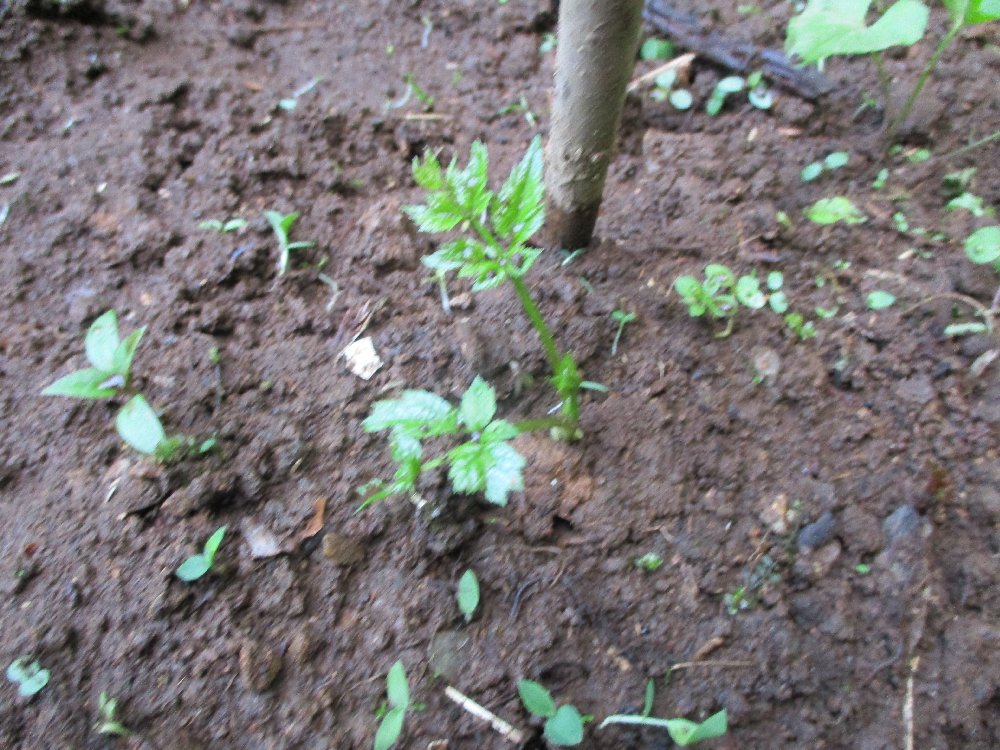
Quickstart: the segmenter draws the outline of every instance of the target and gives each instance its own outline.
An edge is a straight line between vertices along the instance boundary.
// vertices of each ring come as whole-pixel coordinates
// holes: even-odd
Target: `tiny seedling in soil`
[[[995,213],[992,207],[985,206],[982,198],[966,191],[947,202],[946,207],[947,211],[964,210],[970,212],[975,218],[981,218],[988,215],[991,216]]]
[[[314,88],[322,81],[322,77],[315,77],[293,92],[291,97],[280,99],[277,106],[281,109],[287,111],[292,111],[297,107],[298,99],[302,96],[310,91]]]
[[[640,58],[645,61],[662,60],[669,60],[674,54],[674,47],[672,43],[666,40],[653,37],[649,37],[641,45],[639,54]]]
[[[524,679],[518,682],[518,693],[525,708],[532,715],[545,720],[543,734],[546,740],[553,745],[562,746],[575,746],[583,741],[584,726],[586,719],[575,706],[567,704],[557,707],[549,691],[539,683]]]
[[[98,697],[98,713],[97,720],[94,725],[94,731],[100,735],[112,735],[122,737],[132,736],[133,732],[126,727],[116,718],[117,700],[109,697],[103,690]]]
[[[478,580],[473,570],[469,569],[459,579],[456,595],[457,604],[467,623],[470,622],[479,604],[480,596],[480,589]]]
[[[732,94],[741,92],[746,85],[746,81],[741,76],[729,76],[720,80],[716,85],[706,104],[705,110],[708,115],[714,117],[720,113],[728,96]]]
[[[398,739],[402,732],[406,712],[410,704],[410,693],[404,666],[401,661],[396,661],[389,670],[386,681],[387,687],[387,704],[383,709],[382,720],[375,735],[373,750],[389,750]]]
[[[650,552],[644,554],[635,560],[635,565],[640,568],[646,571],[651,572],[655,571],[661,567],[663,563],[663,558],[658,554]]]
[[[211,219],[202,221],[198,224],[198,228],[203,230],[224,233],[238,231],[247,225],[247,220],[240,218],[232,218],[224,221],[216,219]]]
[[[849,160],[849,152],[838,151],[828,154],[823,160],[810,163],[803,169],[800,176],[802,181],[807,182],[817,179],[822,173],[840,168],[846,165]]]
[[[180,565],[175,572],[178,578],[186,582],[191,582],[200,578],[212,569],[215,557],[224,537],[227,527],[223,525],[213,533],[206,541],[202,552],[191,556]]]
[[[781,581],[780,575],[776,572],[777,564],[769,555],[764,555],[752,569],[743,569],[742,574],[743,584],[730,593],[724,595],[723,602],[728,613],[734,616],[741,611],[751,609],[756,606],[762,591],[769,585]]]
[[[680,718],[670,719],[660,719],[651,716],[655,695],[655,685],[653,679],[649,679],[646,686],[643,711],[640,715],[626,714],[608,716],[597,728],[602,729],[610,725],[616,724],[651,727],[666,729],[673,743],[682,747],[688,746],[702,740],[718,738],[726,734],[728,730],[727,713],[725,709],[716,713],[699,723]]]
[[[617,352],[619,342],[625,325],[636,320],[636,314],[632,312],[627,312],[621,309],[617,309],[611,312],[611,317],[618,325],[611,349],[611,355],[615,356]]]
[[[867,218],[849,198],[842,196],[836,196],[828,198],[824,198],[817,201],[805,211],[806,217],[815,224],[828,225],[840,222],[848,224],[857,224],[865,222]]]
[[[48,684],[50,677],[50,671],[42,667],[38,661],[28,662],[28,657],[21,657],[14,660],[6,670],[7,679],[18,686],[18,693],[23,697],[31,697],[38,693]]]
[[[43,390],[42,395],[63,396],[88,400],[100,400],[129,392],[132,378],[131,368],[137,347],[146,329],[142,327],[134,331],[123,340],[119,340],[117,315],[114,310],[109,310],[93,321],[85,337],[84,349],[91,366],[66,375]],[[135,394],[118,412],[115,422],[120,437],[131,447],[141,453],[152,456],[163,462],[171,462],[190,452],[205,453],[214,448],[214,440],[205,441],[198,446],[193,438],[181,435],[167,436],[158,416],[141,394]]]
[[[968,236],[965,242],[965,252],[968,259],[974,263],[984,265],[993,265],[994,269],[1000,272],[1000,225],[980,227]]]
[[[292,227],[301,215],[298,211],[285,215],[273,210],[264,211],[265,217],[275,233],[279,247],[279,256],[277,266],[279,276],[284,275],[289,267],[291,251],[310,248],[315,246],[315,242],[309,241],[300,241],[290,242],[289,237]]]
[[[654,78],[654,88],[650,96],[656,101],[668,101],[676,110],[683,111],[690,109],[693,103],[693,96],[689,90],[681,88],[674,89],[677,77],[677,70],[669,69]]]

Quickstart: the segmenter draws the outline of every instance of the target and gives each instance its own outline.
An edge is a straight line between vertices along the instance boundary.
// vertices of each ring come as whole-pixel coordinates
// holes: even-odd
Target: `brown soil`
[[[418,199],[408,162],[429,147],[464,159],[474,138],[487,142],[499,176],[546,125],[553,56],[538,51],[552,20],[533,0],[339,3],[265,2],[0,2],[0,174],[21,173],[0,190],[3,223],[0,488],[2,665],[28,654],[52,671],[50,685],[29,701],[0,684],[0,746],[12,748],[370,748],[389,665],[402,658],[421,709],[410,714],[400,747],[509,748],[513,745],[443,696],[448,683],[519,726],[535,728],[517,701],[516,680],[529,676],[595,717],[640,709],[646,678],[657,679],[655,715],[700,718],[726,707],[732,728],[717,748],[1000,748],[1000,366],[969,373],[990,338],[949,339],[941,332],[959,305],[931,294],[966,294],[988,305],[999,279],[963,258],[962,238],[990,219],[944,210],[943,175],[974,165],[973,193],[1000,206],[997,142],[950,158],[947,153],[997,129],[1000,62],[996,24],[967,35],[949,52],[907,131],[907,142],[936,154],[923,164],[883,155],[878,111],[855,109],[878,85],[867,61],[830,61],[836,92],[818,106],[782,94],[770,113],[733,101],[719,118],[632,98],[594,245],[570,263],[547,251],[529,281],[588,376],[612,390],[584,398],[584,441],[568,446],[525,435],[526,489],[502,510],[429,483],[422,508],[398,498],[356,515],[359,485],[392,471],[385,441],[360,429],[372,401],[405,385],[456,397],[479,371],[497,385],[504,417],[538,416],[553,404],[540,351],[511,294],[486,292],[449,318],[417,260],[433,246],[403,221],[399,205]],[[116,308],[126,330],[148,325],[136,363],[139,384],[170,430],[220,438],[221,455],[161,469],[124,448],[111,426],[116,405],[39,397],[42,387],[83,364],[82,337],[95,315]],[[774,313],[742,311],[729,338],[719,339],[669,291],[673,279],[716,260],[742,271],[781,269],[795,309],[839,308],[812,340],[798,341]],[[777,47],[790,4],[768,1],[762,14],[744,18],[722,2],[715,28]],[[303,212],[292,238],[316,240],[281,279],[263,209]],[[849,194],[870,218],[864,225],[818,228],[800,217],[813,200]],[[215,572],[185,585],[172,572],[220,524],[230,526]],[[584,748],[659,748],[671,745],[662,732],[588,728]],[[363,328],[387,364],[368,382],[350,373],[338,353]],[[100,692],[119,698],[118,718],[142,736],[120,741],[92,731]],[[467,626],[454,606],[455,581],[470,567],[482,581],[482,608]],[[851,151],[848,167],[803,184],[800,168],[838,148]],[[930,50],[890,56],[890,71],[904,91]],[[406,72],[437,99],[430,117],[414,96],[401,107]],[[238,215],[250,221],[239,233],[204,232],[198,222]],[[248,538],[274,534],[284,552],[253,560]],[[611,357],[616,306],[639,313]],[[693,88],[702,101],[721,73],[695,62]],[[898,304],[874,314],[864,300],[877,287],[894,292]],[[780,371],[755,383],[754,358],[777,357]],[[275,105],[318,75],[323,78],[288,111]],[[638,569],[633,560],[652,551],[665,561],[655,573]],[[323,533],[305,536],[319,498],[324,498]],[[506,364],[515,359],[536,385],[519,389]],[[725,597],[743,587],[746,607],[730,615]],[[928,234],[897,232],[895,211]],[[539,120],[502,109],[523,99]],[[870,186],[883,165],[892,171],[882,191]]]

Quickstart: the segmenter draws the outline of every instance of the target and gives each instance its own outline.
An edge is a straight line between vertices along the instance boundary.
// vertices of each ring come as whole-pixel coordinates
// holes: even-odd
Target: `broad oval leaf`
[[[89,328],[85,338],[85,350],[88,361],[97,369],[110,373],[117,372],[114,368],[114,356],[119,344],[117,316],[113,308],[95,319]]]
[[[751,276],[741,276],[737,282],[735,289],[735,294],[738,300],[744,305],[752,309],[760,309],[765,305],[767,300],[760,289],[758,280]]]
[[[391,667],[387,675],[387,695],[389,703],[393,708],[405,709],[409,704],[410,697],[405,668],[401,660],[397,660]]]
[[[909,46],[920,40],[925,33],[930,11],[920,0],[898,0],[871,26],[866,26],[866,16],[872,0],[809,0],[805,10],[789,22],[785,50],[800,57],[807,63],[817,63],[830,56],[866,54],[887,49],[894,46]]]
[[[42,395],[53,396],[64,396],[87,399],[104,399],[115,395],[116,391],[115,387],[106,387],[113,373],[92,368],[86,368],[69,374],[57,380],[42,391]]]
[[[544,734],[545,738],[553,745],[566,746],[578,745],[583,739],[584,728],[583,719],[579,711],[573,705],[564,705],[559,708],[554,715],[545,723]]]
[[[979,264],[993,263],[1000,260],[1000,226],[987,226],[979,229],[969,235],[965,242],[965,251],[968,258],[973,262]]]
[[[518,682],[518,692],[523,705],[530,714],[543,718],[553,717],[556,713],[556,707],[551,695],[545,687],[535,681],[523,679]]]
[[[459,609],[465,618],[467,622],[470,621],[478,606],[480,597],[480,589],[478,580],[473,570],[469,569],[460,577],[457,588],[456,597]]]
[[[166,435],[159,418],[143,396],[137,395],[124,405],[116,417],[116,427],[121,438],[130,446],[141,453],[148,455],[153,455],[162,441],[166,440]]]
[[[211,569],[211,565],[203,554],[196,554],[187,559],[176,569],[175,574],[178,578],[186,582],[191,582],[200,578]]]
[[[675,289],[685,302],[689,303],[697,301],[697,294],[702,288],[700,282],[694,277],[689,275],[685,275],[677,278],[674,282]]]
[[[806,210],[805,214],[809,220],[821,225],[827,225],[839,222],[850,224],[864,223],[867,219],[864,215],[851,200],[843,196],[835,196],[833,197],[820,199]]]
[[[376,733],[373,746],[373,750],[389,750],[396,742],[402,732],[405,716],[405,708],[392,708],[383,718]]]
[[[203,554],[210,567],[214,561],[215,556],[227,530],[227,526],[223,525],[212,534],[205,543],[203,550]]]
[[[867,307],[871,310],[876,311],[888,308],[895,303],[896,297],[890,292],[882,290],[877,290],[868,294],[866,301]]]
[[[461,420],[472,432],[481,432],[491,421],[496,411],[496,398],[494,390],[483,378],[477,375],[462,397],[459,414]]]

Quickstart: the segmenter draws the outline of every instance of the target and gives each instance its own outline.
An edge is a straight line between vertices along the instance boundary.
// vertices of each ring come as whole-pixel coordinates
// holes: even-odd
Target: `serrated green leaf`
[[[102,387],[111,379],[115,377],[113,373],[91,368],[87,368],[73,372],[60,378],[42,391],[40,395],[53,396],[63,396],[87,399],[102,399],[116,395],[116,387]]]
[[[471,494],[484,490],[486,486],[487,469],[492,462],[492,458],[488,447],[476,441],[470,441],[455,447],[448,454],[449,469],[448,473],[449,479],[455,492]]]
[[[398,398],[378,401],[373,404],[371,412],[361,425],[368,432],[374,432],[398,426],[413,427],[438,425],[445,421],[454,409],[449,402],[434,393],[418,390],[406,390]]]
[[[211,568],[219,547],[222,542],[228,526],[224,525],[218,529],[209,537],[204,546],[203,551],[203,555]]]
[[[573,705],[562,705],[546,723],[544,729],[544,736],[551,744],[559,746],[572,746],[580,744],[583,739],[584,727],[582,715]]]
[[[553,717],[556,713],[556,707],[551,695],[545,687],[532,680],[523,679],[518,682],[518,693],[523,705],[530,714],[543,718]]]
[[[387,695],[390,707],[405,709],[409,704],[410,697],[405,668],[401,660],[397,660],[391,667],[387,675],[386,681],[387,687]]]
[[[187,559],[176,569],[175,574],[178,578],[186,582],[190,582],[199,579],[211,569],[211,565],[203,554],[196,554]]]
[[[427,233],[438,233],[450,231],[463,221],[464,217],[454,203],[445,197],[436,195],[428,197],[428,205],[411,205],[403,207],[404,212],[414,221],[419,231]]]
[[[985,264],[997,262],[1000,258],[1000,226],[987,226],[979,229],[968,236],[965,242],[965,253],[972,262],[979,264]]]
[[[504,420],[495,420],[488,425],[483,432],[480,439],[485,444],[489,444],[513,439],[519,435],[520,433],[516,426]]]
[[[421,258],[421,263],[436,272],[445,273],[458,269],[463,263],[455,259],[449,248],[441,247],[435,252]]]
[[[166,438],[166,434],[158,417],[143,396],[136,395],[122,407],[116,418],[116,427],[120,436],[130,446],[141,453],[148,455],[153,455],[159,446]]]
[[[514,168],[494,200],[491,212],[493,226],[500,238],[509,241],[511,245],[523,244],[540,229],[544,221],[544,202],[543,159],[541,138],[537,135],[532,141],[523,158]]]
[[[478,580],[473,570],[469,569],[461,576],[459,580],[456,594],[456,598],[459,609],[465,618],[466,622],[470,621],[478,606],[480,597],[480,589]]]
[[[430,191],[437,191],[442,189],[445,184],[440,164],[435,153],[430,151],[426,153],[423,162],[419,157],[415,157],[412,163],[412,170],[414,179],[418,185]]]
[[[520,491],[524,489],[522,470],[526,463],[523,457],[509,444],[503,442],[494,444],[483,444],[489,454],[489,459],[486,470],[485,493],[486,500],[497,505],[503,506],[507,505],[507,494],[512,491]]]
[[[403,728],[405,716],[405,709],[401,708],[393,708],[385,714],[379,726],[374,739],[373,750],[389,750],[395,743],[401,734]]]
[[[898,0],[871,26],[866,26],[866,16],[872,0],[809,0],[804,11],[789,21],[786,42],[786,51],[801,58],[805,63],[817,63],[830,56],[866,54],[887,49],[894,46],[908,46],[914,44],[924,36],[930,11],[920,0]]]
[[[95,319],[89,328],[85,338],[85,350],[88,361],[97,369],[106,372],[116,372],[114,365],[114,358],[115,352],[119,345],[118,326],[116,312],[112,309]]]
[[[459,411],[460,421],[473,432],[480,432],[490,423],[496,411],[496,397],[494,389],[482,379],[478,374],[462,397]]]
[[[518,277],[522,276],[528,272],[542,253],[542,249],[538,248],[515,248],[511,254],[511,258],[518,254],[521,262],[512,269],[511,274]]]
[[[393,426],[390,438],[391,454],[394,461],[401,463],[408,459],[419,459],[422,455],[422,450],[420,429],[408,426]]]
[[[118,344],[114,352],[112,360],[112,371],[128,379],[133,359],[137,348],[147,327],[141,327],[133,332]]]

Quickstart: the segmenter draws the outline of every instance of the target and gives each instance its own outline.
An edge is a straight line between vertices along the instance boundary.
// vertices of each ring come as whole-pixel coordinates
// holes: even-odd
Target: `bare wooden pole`
[[[546,153],[547,237],[550,243],[568,249],[584,247],[590,243],[601,202],[607,170],[612,156],[628,84],[635,62],[641,27],[643,0],[561,0],[557,32],[555,88],[550,136]]]

